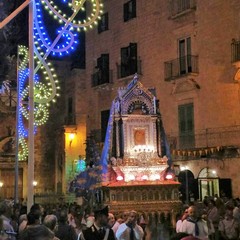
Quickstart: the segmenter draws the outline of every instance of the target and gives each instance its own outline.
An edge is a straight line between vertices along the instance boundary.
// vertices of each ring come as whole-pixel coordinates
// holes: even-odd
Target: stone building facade
[[[111,103],[119,87],[126,86],[132,79],[135,72],[139,74],[139,79],[146,87],[155,89],[156,96],[160,99],[160,109],[165,129],[167,133],[176,172],[185,187],[190,184],[196,189],[194,194],[189,187],[187,194],[201,199],[206,195],[212,195],[217,194],[239,196],[240,192],[238,185],[239,177],[237,173],[239,164],[239,139],[240,111],[239,86],[236,64],[240,58],[237,50],[240,30],[239,23],[240,2],[236,0],[225,1],[221,0],[206,1],[183,0],[151,1],[137,0],[109,1],[105,0],[104,5],[104,11],[98,27],[86,33],[86,68],[84,88],[78,88],[76,96],[84,96],[84,102],[75,104],[76,109],[82,108],[81,114],[86,121],[86,135],[92,134],[99,142],[103,142]],[[181,167],[189,167],[185,172],[181,172]],[[186,195],[186,188],[181,191]],[[185,174],[186,178],[180,175]]]
[[[119,88],[126,86],[137,72],[141,83],[148,88],[153,88],[158,99],[164,126],[172,153],[175,171],[183,185],[182,193],[186,195],[187,186],[189,195],[202,199],[206,195],[221,194],[236,197],[240,195],[239,178],[240,114],[239,83],[238,63],[240,59],[239,46],[240,27],[239,22],[240,2],[236,0],[197,0],[167,0],[163,1],[155,0],[150,1],[140,0],[103,0],[104,11],[98,26],[86,32],[86,70],[75,69],[71,71],[69,67],[59,64],[60,77],[62,81],[62,97],[58,99],[57,105],[46,128],[41,131],[41,138],[46,141],[46,146],[36,147],[40,152],[36,157],[38,162],[46,161],[46,164],[35,168],[36,175],[45,176],[38,180],[38,192],[50,191],[61,192],[67,192],[67,184],[75,173],[75,164],[80,155],[85,155],[85,142],[88,135],[92,135],[100,145],[103,143],[111,104]],[[181,171],[181,166],[189,169]],[[49,155],[42,154],[50,151]]]

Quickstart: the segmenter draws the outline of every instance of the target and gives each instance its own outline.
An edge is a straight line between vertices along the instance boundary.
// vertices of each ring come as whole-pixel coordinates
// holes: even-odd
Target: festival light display
[[[76,46],[78,43],[78,33],[81,29],[86,30],[96,24],[102,12],[102,5],[99,0],[71,0],[73,1],[62,0],[62,4],[65,4],[62,11],[55,1],[41,0],[34,0],[34,65],[36,66],[34,70],[34,132],[36,132],[37,126],[41,126],[48,120],[49,114],[49,107],[51,102],[55,102],[58,96],[59,84],[54,68],[51,63],[47,61],[47,57],[50,55],[61,57],[74,51]],[[28,78],[29,73],[28,64],[29,59],[28,54],[28,49],[23,46],[19,46],[19,58],[21,63],[18,69],[19,95],[18,104],[19,104],[18,125],[19,152],[18,156],[19,160],[26,160],[28,155],[28,149],[26,139],[28,135],[28,131],[24,124],[29,118],[29,110],[28,97],[29,93]],[[53,20],[57,20],[60,25],[59,29],[57,29],[57,37],[52,41],[48,34],[48,31],[44,24],[43,13],[44,10],[48,12],[53,18]],[[90,3],[92,8],[90,15],[83,20],[76,20],[80,11],[85,11],[84,6],[86,2]]]

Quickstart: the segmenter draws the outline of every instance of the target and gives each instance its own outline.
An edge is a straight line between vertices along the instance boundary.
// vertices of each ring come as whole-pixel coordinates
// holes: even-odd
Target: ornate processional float
[[[172,213],[178,210],[180,205],[179,196],[179,183],[174,180],[174,174],[171,168],[171,158],[159,110],[158,101],[154,94],[154,89],[147,89],[138,81],[138,77],[136,74],[127,87],[118,89],[118,95],[112,103],[105,142],[101,158],[101,162],[103,174],[103,179],[102,184],[103,194],[102,198],[104,203],[109,205],[112,212],[121,212],[134,209],[134,210],[148,214],[153,213]]]

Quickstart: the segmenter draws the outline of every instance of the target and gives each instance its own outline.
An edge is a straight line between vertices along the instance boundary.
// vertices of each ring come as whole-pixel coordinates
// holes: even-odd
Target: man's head
[[[127,222],[130,224],[135,225],[137,221],[137,212],[133,210],[129,212],[129,214]]]
[[[108,206],[105,207],[99,210],[95,210],[94,213],[95,220],[96,224],[100,227],[107,226],[108,222]]]
[[[197,212],[195,207],[193,206],[192,206],[188,208],[188,216],[192,218],[197,218]]]
[[[44,219],[43,224],[48,228],[53,231],[54,231],[55,227],[56,229],[57,221],[57,217],[55,215],[51,214],[52,215],[46,215],[46,217]]]

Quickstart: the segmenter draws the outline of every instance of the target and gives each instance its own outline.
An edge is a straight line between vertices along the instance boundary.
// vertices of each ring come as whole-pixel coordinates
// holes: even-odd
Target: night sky
[[[12,55],[16,55],[17,51],[17,45],[21,44],[24,45],[28,45],[28,7],[20,13],[10,22],[2,29],[0,31],[0,65],[2,65],[4,61],[5,56]],[[79,43],[76,50],[68,56],[61,59],[71,61],[72,63],[72,68],[85,68],[85,33],[81,32],[78,39]],[[24,0],[0,0],[0,21],[4,20],[8,15],[24,2]],[[43,15],[45,26],[49,26],[47,30],[52,42],[57,35],[56,31],[59,27],[58,23],[45,11],[42,12],[46,13]],[[67,12],[68,9],[63,4],[60,8]],[[84,13],[77,17],[81,18],[86,17]],[[57,60],[61,58],[56,57],[56,58],[51,57],[51,59],[55,59]]]

